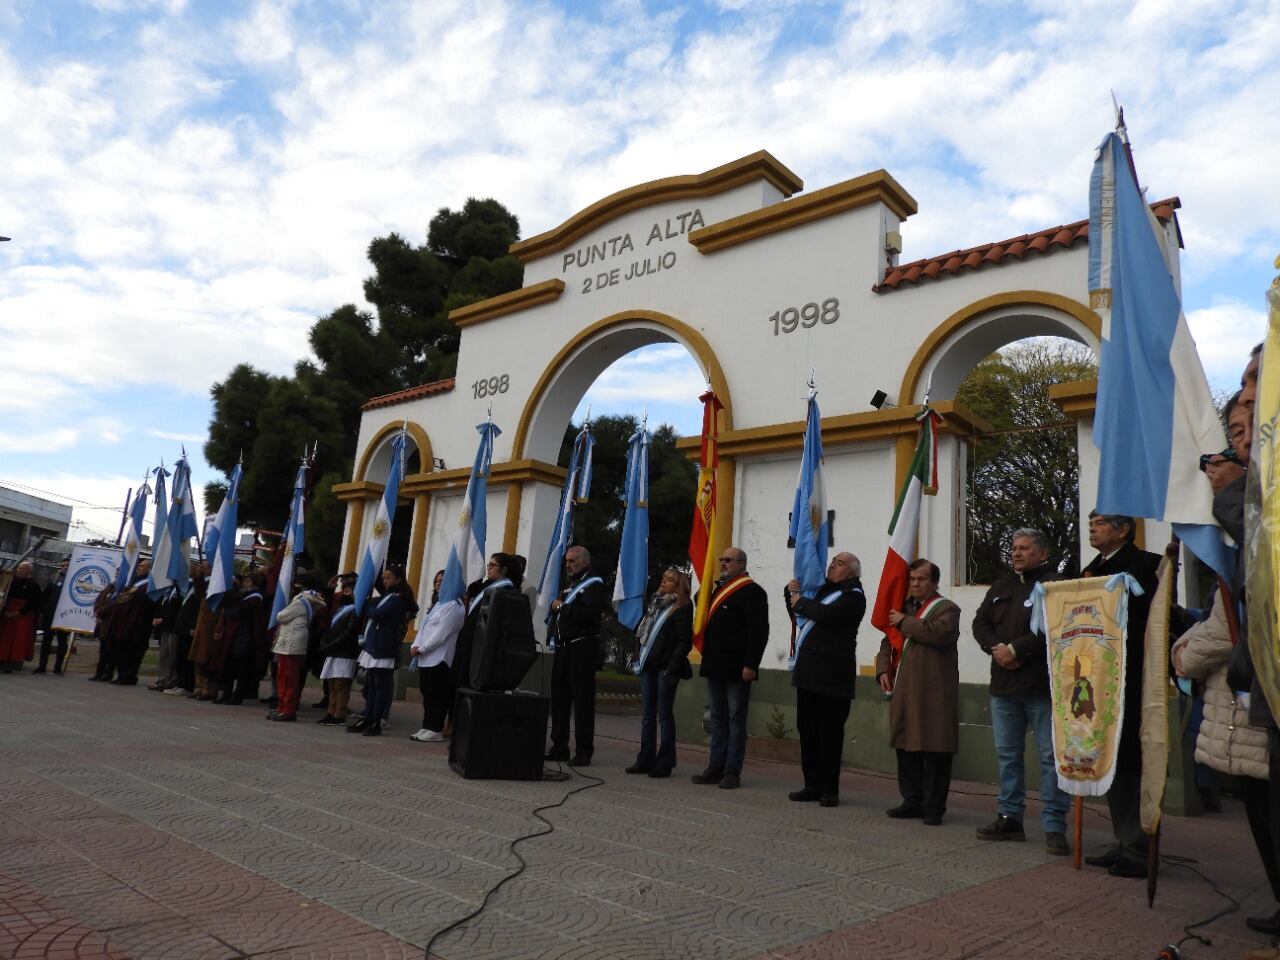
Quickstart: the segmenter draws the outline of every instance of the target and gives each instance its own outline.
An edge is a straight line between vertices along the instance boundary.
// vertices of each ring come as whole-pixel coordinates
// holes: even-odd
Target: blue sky
[[[817,187],[885,166],[921,203],[904,230],[907,260],[1083,218],[1093,148],[1111,125],[1110,88],[1124,103],[1142,178],[1153,197],[1182,197],[1184,300],[1211,381],[1226,388],[1263,325],[1262,300],[1280,244],[1280,198],[1274,171],[1280,146],[1280,9],[1272,2],[943,2],[792,3],[760,0],[607,3],[114,0],[0,0],[0,233],[15,238],[0,246],[0,323],[7,390],[0,392],[0,479],[110,507],[162,456],[170,464],[185,441],[199,483],[211,477],[199,454],[209,415],[208,388],[242,359],[281,374],[306,354],[306,330],[316,317],[360,297],[368,239],[394,231],[419,239],[436,209],[494,195],[519,215],[526,236],[544,230],[613,190],[656,177],[701,171],[764,147]],[[596,413],[649,410],[650,419],[697,429],[696,372],[676,348],[664,347],[619,361],[588,396]],[[115,533],[111,510],[76,510],[89,531]]]

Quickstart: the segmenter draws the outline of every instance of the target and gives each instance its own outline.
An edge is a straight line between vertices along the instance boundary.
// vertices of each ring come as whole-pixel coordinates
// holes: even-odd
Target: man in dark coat
[[[707,680],[711,740],[707,769],[691,778],[696,784],[716,784],[723,789],[739,788],[746,743],[746,727],[751,683],[756,679],[768,639],[768,603],[766,591],[752,580],[747,571],[747,554],[738,547],[730,546],[724,549],[719,560],[721,575],[712,594],[704,634],[700,675]]]
[[[1159,555],[1139,549],[1135,544],[1136,523],[1132,517],[1119,515],[1101,515],[1095,510],[1089,514],[1089,544],[1099,552],[1081,572],[1081,577],[1104,577],[1127,572],[1137,580],[1143,591],[1141,596],[1129,596],[1126,641],[1126,679],[1123,697],[1123,719],[1113,781],[1107,795],[1115,841],[1104,853],[1084,858],[1090,865],[1107,867],[1112,876],[1142,878],[1147,874],[1148,839],[1140,824],[1141,749],[1139,737],[1146,625],[1152,599],[1157,585]]]
[[[149,646],[152,633],[156,625],[157,604],[149,598],[147,590],[148,577],[151,562],[145,559],[138,561],[131,583],[114,601],[110,622],[118,674],[112,683],[120,685],[136,685],[141,664]]]
[[[977,838],[990,841],[1026,840],[1022,821],[1025,804],[1024,750],[1027,727],[1034,731],[1041,768],[1042,821],[1047,852],[1058,856],[1071,853],[1065,834],[1068,797],[1058,784],[1052,729],[1052,713],[1045,637],[1030,630],[1032,592],[1036,583],[1057,578],[1049,563],[1048,541],[1040,531],[1024,528],[1014,532],[1010,551],[1013,573],[990,587],[973,620],[973,634],[981,649],[991,657],[990,710],[1000,776],[997,820],[977,830]]]
[[[553,663],[551,685],[551,747],[546,756],[550,760],[569,761],[572,766],[589,766],[594,751],[594,720],[596,671],[599,664],[599,640],[601,619],[606,599],[606,591],[602,579],[590,573],[590,554],[583,546],[573,546],[565,553],[564,568],[566,576],[559,595],[551,604],[552,620],[548,627],[556,647]],[[570,761],[568,748],[570,712],[573,716],[575,751]]]
[[[802,597],[800,580],[794,579],[788,584],[785,599],[789,612],[806,621],[797,636],[797,650],[791,685],[796,688],[797,728],[800,738],[804,788],[789,794],[790,801],[802,802],[818,801],[822,807],[837,807],[845,726],[854,694],[856,671],[856,635],[867,606],[860,579],[861,565],[857,556],[843,551],[830,560],[825,582],[811,599]]]
[[[958,645],[960,608],[938,592],[940,571],[937,565],[921,557],[910,564],[908,596],[902,611],[890,611],[890,623],[902,633],[905,641],[895,671],[893,647],[887,635],[883,640],[876,662],[877,678],[882,690],[890,696],[890,744],[896,751],[901,804],[885,812],[893,819],[921,818],[925,825],[939,826],[946,809],[953,759],[959,748],[959,702]]]
[[[60,563],[56,576],[44,587],[40,620],[41,646],[39,665],[32,673],[41,674],[47,673],[47,666],[52,646],[56,640],[57,648],[54,670],[55,675],[61,675],[68,648],[68,635],[66,630],[54,630],[53,621],[65,582],[69,561],[65,559]]]

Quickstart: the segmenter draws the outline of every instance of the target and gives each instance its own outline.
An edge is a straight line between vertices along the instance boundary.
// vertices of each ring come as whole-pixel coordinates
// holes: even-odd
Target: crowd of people
[[[486,594],[523,589],[524,557],[498,552],[460,600],[439,601],[444,571],[435,573],[431,601],[422,617],[402,566],[386,565],[379,592],[355,613],[353,572],[322,583],[310,572],[299,572],[273,632],[267,629],[269,598],[263,573],[248,572],[214,609],[206,600],[209,565],[193,562],[191,593],[158,604],[147,595],[147,561],[141,560],[128,587],[103,591],[95,605],[99,654],[92,682],[134,685],[153,633],[159,636],[159,677],[150,689],[218,704],[267,703],[271,722],[295,722],[307,675],[323,683],[320,724],[378,737],[387,727],[396,667],[416,668],[424,713],[413,740],[436,743],[449,739],[455,691],[468,686],[472,649]],[[1060,578],[1043,533],[1030,527],[1013,532],[1008,575],[991,586],[972,618],[972,636],[990,660],[989,705],[999,782],[995,821],[976,830],[982,841],[1026,841],[1024,748],[1030,731],[1040,766],[1041,821],[1046,852],[1066,856],[1068,799],[1057,780],[1046,637],[1032,629],[1032,594],[1037,584]],[[1194,750],[1198,763],[1236,778],[1273,896],[1280,902],[1280,734],[1249,660],[1243,560],[1236,575],[1204,610],[1176,611],[1170,673],[1193,682],[1204,706]],[[940,568],[924,557],[910,563],[908,598],[889,618],[904,640],[899,650],[885,636],[875,659],[876,682],[886,697],[901,802],[886,811],[888,817],[939,827],[946,813],[954,757],[960,750],[958,648],[962,610],[939,592]],[[866,609],[859,557],[841,551],[831,558],[824,585],[809,598],[794,579],[783,590],[783,603],[797,630],[792,674],[804,786],[788,794],[791,801],[838,807],[845,729],[855,691],[857,637]],[[705,686],[710,743],[706,766],[691,782],[727,790],[741,787],[751,693],[769,638],[769,593],[750,576],[746,551],[731,545],[722,551],[708,606],[698,671]],[[1107,793],[1114,842],[1085,861],[1121,878],[1146,877],[1149,840],[1139,822],[1142,757],[1139,741],[1145,628],[1161,557],[1137,547],[1135,518],[1093,512],[1088,541],[1097,552],[1080,576],[1131,575],[1143,589],[1127,606],[1127,678],[1114,779]],[[595,687],[609,593],[585,546],[566,551],[561,591],[551,604],[546,647],[553,652],[548,760],[588,767],[594,756]],[[685,570],[665,569],[635,631],[642,708],[639,751],[625,773],[667,779],[677,766],[676,691],[692,677],[694,602]],[[25,563],[16,570],[0,622],[0,669],[11,672],[33,657],[38,624],[44,631],[37,674],[46,672],[52,644],[57,644],[53,673],[65,670],[66,636],[49,629],[66,565],[43,593]],[[1256,348],[1226,411],[1230,449],[1201,461],[1215,492],[1215,515],[1237,543],[1245,544],[1244,486],[1248,470],[1259,352]],[[1279,911],[1247,922],[1260,933],[1280,937]],[[364,711],[354,715],[349,699],[357,677],[364,686]],[[402,663],[405,630],[416,617],[419,624]],[[1265,949],[1250,956],[1275,960],[1280,952]],[[259,700],[260,684],[269,677],[272,691]]]

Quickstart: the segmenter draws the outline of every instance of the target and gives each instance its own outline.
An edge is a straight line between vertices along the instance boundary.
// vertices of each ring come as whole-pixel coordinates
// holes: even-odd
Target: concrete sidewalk
[[[472,910],[489,889],[518,865],[509,843],[539,825],[530,812],[584,783],[464,781],[447,769],[445,746],[411,742],[418,708],[398,702],[387,736],[365,739],[313,724],[320,711],[303,709],[298,724],[266,723],[266,708],[218,706],[149,692],[25,672],[0,678],[0,790],[6,814],[0,825],[0,957],[113,958],[420,958],[431,934]],[[705,762],[700,748],[682,748],[677,776],[665,781],[623,774],[635,751],[636,719],[601,716],[595,765],[584,771],[605,781],[546,814],[556,832],[520,845],[529,868],[495,895],[480,918],[436,941],[432,954],[447,960],[707,958],[1147,958],[1182,937],[1181,926],[1226,906],[1207,884],[1183,866],[1166,865],[1155,910],[1146,908],[1144,886],[1045,855],[1034,815],[1024,844],[979,843],[973,830],[993,817],[992,787],[958,782],[942,828],[888,820],[883,810],[897,802],[895,782],[883,776],[846,772],[839,809],[788,803],[800,775],[793,766],[749,761],[738,791],[693,786],[687,778]],[[1201,930],[1214,945],[1186,944],[1184,958],[1236,957],[1264,942],[1245,928],[1243,917],[1274,911],[1241,811],[1235,805],[1224,815],[1166,822],[1165,852],[1188,858],[1244,909]],[[1087,849],[1105,842],[1107,826],[1097,806],[1088,815]]]

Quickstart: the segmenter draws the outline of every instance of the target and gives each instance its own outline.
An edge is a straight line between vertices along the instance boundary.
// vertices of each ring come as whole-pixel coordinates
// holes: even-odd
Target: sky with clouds
[[[1182,197],[1184,303],[1212,382],[1227,387],[1263,326],[1262,299],[1280,243],[1280,99],[1280,7],[1273,1],[1006,2],[808,3],[749,0],[596,3],[309,0],[234,3],[191,0],[0,0],[0,233],[14,239],[0,245],[0,479],[100,507],[117,504],[146,467],[188,449],[198,485],[211,476],[199,454],[209,415],[208,387],[243,359],[280,374],[306,353],[306,331],[315,318],[360,297],[368,240],[391,231],[419,240],[436,209],[494,195],[519,216],[525,236],[545,230],[602,196],[645,179],[702,171],[765,147],[815,187],[885,166],[920,202],[904,230],[904,261],[1085,217],[1092,150],[1112,125],[1111,88],[1124,104],[1141,176],[1153,197]],[[651,418],[697,430],[697,402],[681,402],[697,375],[677,348],[659,347],[609,369],[589,396],[596,412],[633,411],[647,399]],[[86,533],[115,533],[110,510],[78,509]]]

